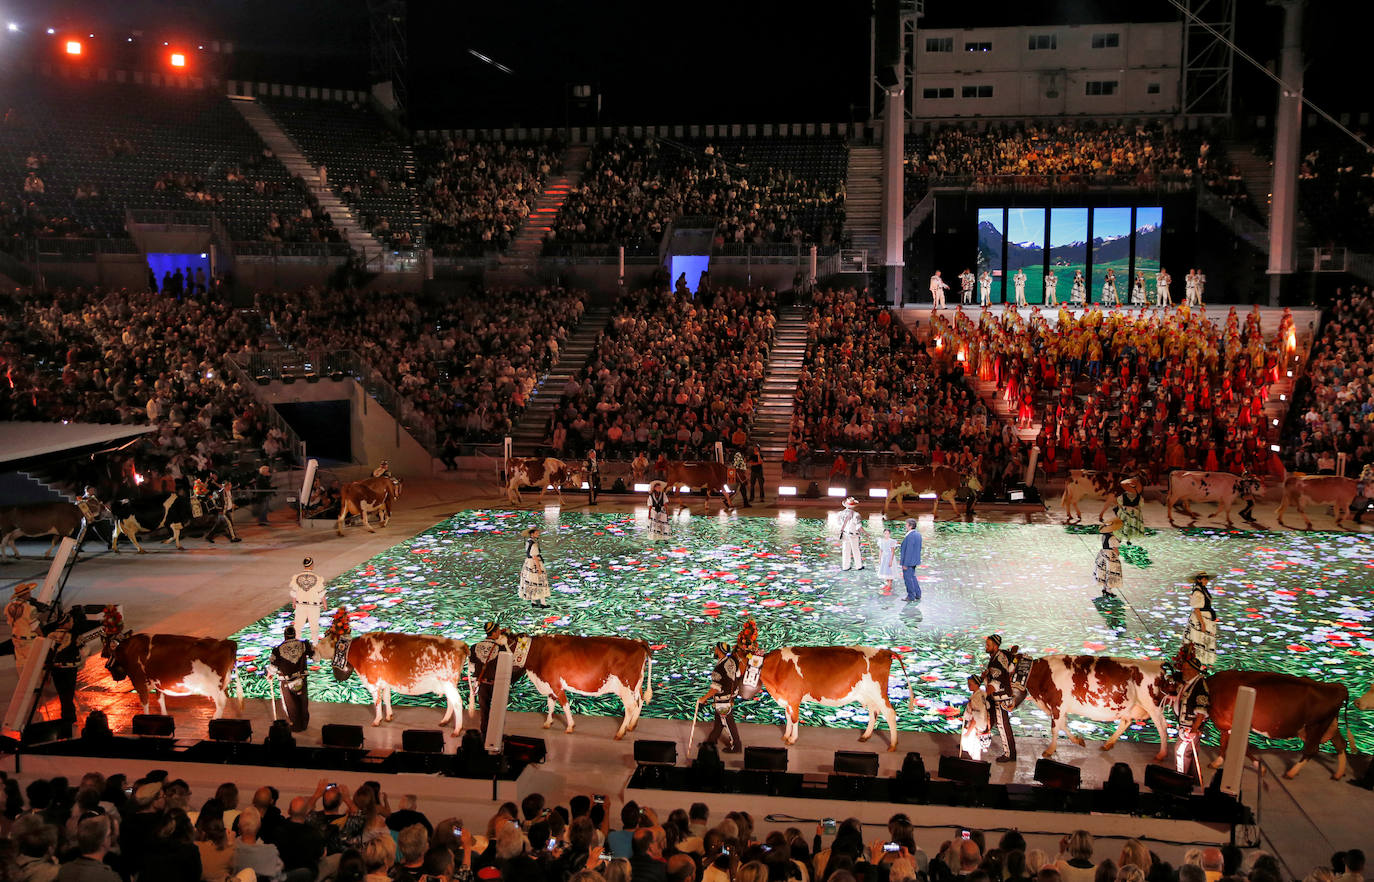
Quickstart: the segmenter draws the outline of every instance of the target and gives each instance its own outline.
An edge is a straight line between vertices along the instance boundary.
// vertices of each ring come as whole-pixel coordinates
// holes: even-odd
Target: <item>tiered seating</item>
[[[427,240],[437,254],[477,256],[505,250],[534,206],[550,173],[561,171],[562,146],[554,142],[470,142],[460,139],[416,143],[415,151],[421,185],[419,198],[421,215],[427,227]]]
[[[381,239],[397,247],[410,247],[416,238],[414,183],[407,168],[409,160],[404,144],[374,111],[358,103],[265,97],[260,102],[315,166],[325,165],[327,185],[354,209],[360,223]]]
[[[1338,292],[1303,374],[1294,390],[1294,405],[1283,448],[1298,471],[1330,473],[1335,470],[1337,453],[1346,453],[1351,459],[1345,474],[1358,477],[1374,460],[1374,350],[1366,330],[1374,319],[1374,293],[1366,286],[1351,290],[1347,298]]]
[[[264,238],[275,213],[278,227],[270,238],[308,242],[328,238],[329,226],[321,217],[303,218],[301,212],[311,204],[307,192],[264,147],[256,134],[220,94],[202,91],[11,76],[0,80],[0,104],[7,108],[4,125],[0,127],[0,199],[10,205],[11,234],[124,237],[125,209],[214,210],[236,238],[252,240]]]
[[[716,218],[721,222],[717,244],[783,242],[828,244],[836,240],[842,227],[846,156],[843,144],[836,139],[706,139],[685,143],[617,138],[596,145],[579,189],[568,197],[554,225],[549,250],[557,254],[578,243],[619,243],[634,247],[656,247],[672,218],[686,214]]]
[[[1303,147],[1306,152],[1299,170],[1299,196],[1300,206],[1319,243],[1341,245],[1364,251],[1374,246],[1374,157],[1346,135],[1329,130],[1303,134]]]

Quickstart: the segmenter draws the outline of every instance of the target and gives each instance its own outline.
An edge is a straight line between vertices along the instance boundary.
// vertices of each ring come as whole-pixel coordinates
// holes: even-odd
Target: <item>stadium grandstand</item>
[[[1351,8],[1293,0],[1143,0],[1139,3],[870,0],[859,4],[457,5],[425,0],[187,4],[0,0],[0,697],[0,880],[163,882],[1362,882],[1374,799],[1374,540],[1362,518],[1374,501],[1374,114]]]

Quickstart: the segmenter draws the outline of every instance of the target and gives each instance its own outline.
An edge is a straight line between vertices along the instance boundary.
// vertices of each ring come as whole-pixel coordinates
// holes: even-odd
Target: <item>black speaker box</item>
[[[879,768],[879,758],[876,752],[836,751],[834,755],[834,769],[837,774],[842,774],[868,776],[877,776]]]
[[[677,761],[677,752],[676,743],[671,741],[643,740],[635,740],[634,745],[634,758],[636,763],[643,764],[675,765]]]
[[[222,718],[210,720],[208,724],[208,738],[213,741],[246,742],[252,739],[252,730],[251,721],[247,719]]]
[[[132,717],[131,725],[133,734],[139,736],[173,737],[175,733],[175,724],[172,716],[157,714],[138,714]]]
[[[1081,771],[1078,767],[1058,762],[1042,757],[1036,761],[1034,773],[1034,780],[1048,787],[1061,790],[1071,791],[1079,788],[1081,781]]]
[[[788,766],[788,752],[786,748],[768,747],[746,747],[744,751],[744,769],[752,771],[786,772]]]
[[[407,729],[402,732],[402,750],[407,752],[426,753],[443,753],[445,749],[445,737],[443,731],[436,729]]]
[[[1196,783],[1196,779],[1191,775],[1180,773],[1167,767],[1156,764],[1150,764],[1145,767],[1144,782],[1146,787],[1153,792],[1168,796],[1183,797],[1190,796]]]
[[[962,759],[957,756],[941,756],[938,771],[938,777],[958,782],[975,785],[985,785],[989,783],[991,766],[990,762]]]
[[[354,749],[361,749],[364,744],[364,731],[361,725],[337,724],[326,724],[321,727],[321,742],[323,747]]]
[[[21,746],[27,746],[68,739],[72,738],[72,725],[70,721],[57,719],[51,720],[34,722],[25,727],[21,735]]]
[[[544,762],[547,755],[546,743],[543,739],[508,735],[503,737],[503,754],[508,761],[513,763],[536,764]]]

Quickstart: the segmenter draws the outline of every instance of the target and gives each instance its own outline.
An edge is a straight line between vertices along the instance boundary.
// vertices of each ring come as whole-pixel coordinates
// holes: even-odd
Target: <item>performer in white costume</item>
[[[325,581],[313,571],[313,558],[307,557],[302,562],[303,570],[292,577],[289,583],[290,594],[294,605],[294,621],[296,634],[303,640],[307,624],[310,629],[310,642],[317,643],[322,635],[319,622],[320,613],[325,601]]]
[[[961,288],[961,304],[972,304],[973,296],[973,290],[975,282],[975,277],[971,270],[967,269],[958,276]]]
[[[1045,276],[1044,282],[1045,306],[1054,306],[1058,305],[1057,296],[1057,276],[1052,268]]]
[[[1075,270],[1074,276],[1071,286],[1071,301],[1072,305],[1079,306],[1085,305],[1087,298],[1086,282],[1084,278],[1081,270]]]
[[[980,302],[982,306],[989,306],[991,301],[991,292],[993,280],[992,274],[986,270],[979,276]]]
[[[1156,306],[1164,308],[1168,308],[1172,306],[1171,294],[1169,289],[1172,281],[1171,276],[1162,266],[1156,276]]]
[[[863,530],[862,516],[857,510],[858,503],[854,497],[848,497],[843,501],[844,509],[840,516],[840,525],[842,552],[842,570],[865,569],[860,548],[860,537]]]
[[[1027,305],[1025,294],[1025,289],[1027,278],[1024,270],[1019,268],[1013,278],[1015,293],[1015,305],[1018,307],[1023,307]]]
[[[1145,307],[1148,303],[1148,298],[1145,279],[1143,271],[1137,271],[1131,292],[1131,302],[1133,306]]]
[[[945,283],[941,277],[941,271],[937,270],[931,278],[929,286],[933,301],[934,308],[942,308],[945,304],[945,291],[949,290],[949,285]]]

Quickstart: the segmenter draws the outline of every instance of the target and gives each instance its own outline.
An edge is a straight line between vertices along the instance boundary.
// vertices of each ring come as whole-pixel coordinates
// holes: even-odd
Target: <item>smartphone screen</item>
[[[961,838],[968,841],[971,837],[971,831],[967,829],[963,829],[961,832]]]
[[[605,804],[605,795],[596,795],[592,798],[595,804]]]
[[[547,845],[547,850],[553,851],[556,847],[558,842],[556,838],[549,838]]]
[[[834,834],[837,828],[837,821],[833,818],[825,818],[822,823],[824,832],[828,834]]]
[[[901,847],[899,843],[895,842],[888,842],[884,844],[884,852],[894,853],[899,851]]]

